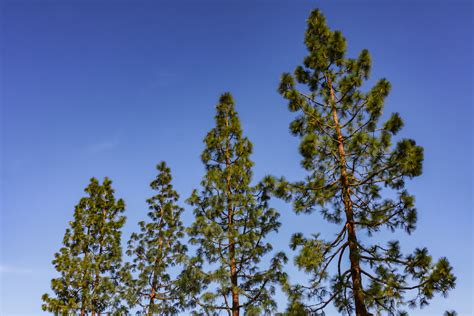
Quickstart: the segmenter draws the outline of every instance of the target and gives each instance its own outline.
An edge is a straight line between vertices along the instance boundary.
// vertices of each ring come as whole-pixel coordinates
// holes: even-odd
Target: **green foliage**
[[[285,254],[279,253],[271,259],[267,269],[262,269],[262,258],[272,250],[272,245],[264,240],[266,236],[280,227],[278,212],[268,206],[270,185],[263,181],[255,186],[251,186],[253,162],[249,158],[252,151],[252,144],[247,138],[243,137],[239,119],[235,110],[232,96],[227,92],[221,96],[215,117],[216,125],[207,135],[205,139],[206,148],[202,154],[202,160],[206,169],[206,174],[201,184],[202,188],[200,192],[194,191],[188,201],[194,208],[195,221],[189,229],[190,243],[197,246],[197,256],[191,259],[187,270],[182,273],[182,282],[192,286],[185,291],[193,295],[192,307],[198,307],[204,312],[212,315],[224,310],[236,314],[243,308],[246,315],[260,315],[264,312],[274,311],[275,303],[272,297],[275,291],[274,284],[286,277],[281,268],[286,259]],[[238,302],[232,299],[232,294],[238,297]]]
[[[148,220],[139,222],[139,232],[131,234],[127,253],[133,260],[122,266],[121,229],[125,222],[123,201],[115,199],[110,180],[106,178],[101,185],[94,177],[85,190],[88,196],[81,199],[63,239],[63,246],[55,255],[53,263],[60,276],[51,281],[53,295],[44,294],[42,309],[57,315],[107,313],[119,316],[128,310],[121,303],[125,299],[131,308],[139,307],[148,314],[173,315],[191,307],[193,315],[217,315],[223,311],[235,316],[242,312],[249,316],[275,313],[275,286],[280,283],[289,296],[288,310],[278,315],[324,315],[326,307],[332,303],[340,314],[377,315],[408,315],[402,308],[424,306],[438,293],[446,296],[457,281],[446,257],[434,262],[426,248],[417,248],[412,254],[404,255],[397,240],[384,245],[371,238],[359,239],[361,231],[370,237],[380,231],[402,229],[410,235],[416,227],[417,215],[414,196],[405,189],[406,181],[422,174],[423,148],[411,139],[394,139],[404,126],[401,116],[395,112],[382,121],[385,100],[392,86],[386,79],[379,79],[371,88],[364,85],[370,76],[372,62],[369,52],[364,48],[355,59],[346,57],[347,43],[341,32],[330,30],[321,12],[314,10],[309,17],[305,38],[308,54],[294,72],[282,74],[278,91],[288,102],[288,109],[296,115],[289,127],[291,133],[300,138],[301,165],[308,173],[302,181],[291,183],[282,178],[267,177],[252,185],[252,144],[243,134],[232,96],[228,92],[222,95],[216,109],[215,126],[205,137],[205,148],[201,156],[206,172],[199,190],[194,190],[187,202],[194,208],[195,221],[187,230],[192,245],[196,247],[196,255],[188,259],[186,247],[181,241],[186,231],[180,219],[183,209],[177,205],[179,196],[171,184],[171,171],[163,161],[157,166],[158,174],[150,186],[157,193],[147,201],[149,207]],[[282,251],[271,257],[272,246],[265,238],[280,228],[279,213],[268,205],[272,193],[292,203],[295,212],[309,214],[318,209],[325,220],[340,227],[334,239],[323,240],[318,233],[307,237],[300,233],[292,235],[290,248],[298,251],[294,264],[309,276],[307,284],[289,285],[283,266],[288,260]],[[182,270],[176,279],[173,274],[180,266]],[[455,311],[447,311],[444,315],[456,315]]]
[[[63,246],[55,255],[53,263],[60,276],[52,280],[51,284],[54,295],[44,294],[42,298],[44,302],[41,309],[60,315],[67,315],[71,313],[103,313],[107,312],[117,314],[121,311],[119,304],[120,298],[117,294],[118,284],[118,273],[121,263],[122,252],[120,243],[121,237],[121,229],[125,222],[125,217],[121,215],[126,207],[122,199],[116,200],[111,185],[111,181],[106,177],[101,185],[96,179],[92,178],[85,192],[89,195],[81,199],[74,212],[74,220],[70,222],[63,239]]]
[[[410,139],[402,139],[394,144],[393,136],[403,128],[403,121],[397,112],[381,123],[384,102],[390,91],[390,83],[385,79],[378,80],[372,88],[364,89],[364,82],[370,78],[371,60],[368,50],[362,50],[356,58],[346,58],[346,41],[341,32],[330,29],[320,11],[314,10],[308,19],[305,40],[308,52],[301,66],[297,66],[293,74],[283,73],[278,91],[288,102],[289,110],[298,114],[290,125],[290,133],[301,138],[300,151],[302,158],[301,166],[307,171],[307,177],[302,181],[290,184],[283,178],[274,186],[276,194],[287,200],[292,200],[295,212],[311,213],[318,209],[327,221],[342,225],[340,233],[330,242],[321,241],[317,235],[307,239],[300,234],[293,236],[292,247],[300,250],[295,261],[296,265],[311,275],[308,287],[295,286],[290,290],[291,301],[301,304],[308,297],[307,311],[321,312],[331,302],[342,313],[351,314],[355,308],[355,296],[361,296],[363,305],[370,310],[395,314],[402,305],[425,306],[435,293],[447,294],[455,285],[455,278],[446,257],[434,263],[425,249],[417,249],[413,255],[402,255],[396,240],[384,247],[378,244],[366,245],[357,240],[356,231],[366,231],[370,235],[386,227],[392,231],[400,227],[410,234],[415,228],[417,217],[413,196],[404,189],[406,180],[422,174],[423,148]],[[355,291],[354,275],[359,275],[362,280],[359,293]],[[344,254],[351,256],[351,267],[346,271]],[[330,278],[329,271],[338,271]]]
[[[140,232],[132,234],[128,246],[127,254],[132,257],[132,262],[125,265],[123,272],[126,297],[131,307],[138,305],[148,314],[173,315],[177,314],[184,307],[183,296],[177,284],[177,280],[172,277],[169,272],[170,267],[183,264],[186,258],[186,246],[179,241],[184,237],[184,227],[180,219],[183,209],[177,205],[179,194],[173,189],[171,172],[164,161],[157,165],[158,174],[155,179],[151,182],[150,187],[158,193],[147,200],[150,212],[148,214],[149,222],[139,221]]]

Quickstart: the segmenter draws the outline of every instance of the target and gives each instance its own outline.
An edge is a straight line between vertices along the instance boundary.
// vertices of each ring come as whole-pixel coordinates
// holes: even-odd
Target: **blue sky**
[[[255,180],[267,174],[283,175],[297,180],[304,174],[299,166],[298,141],[289,134],[288,125],[292,117],[276,90],[280,74],[294,69],[306,53],[303,40],[306,18],[312,8],[321,7],[331,28],[341,29],[348,40],[349,54],[353,56],[362,48],[369,48],[373,61],[372,78],[387,77],[394,86],[386,104],[386,112],[399,111],[406,124],[400,136],[413,138],[425,148],[424,174],[409,183],[410,192],[416,195],[419,214],[418,228],[412,236],[397,232],[374,237],[400,239],[405,252],[426,245],[434,257],[448,256],[458,278],[457,287],[446,300],[437,296],[426,309],[411,311],[410,315],[441,315],[446,309],[456,309],[460,315],[471,315],[473,294],[472,175],[473,116],[472,83],[472,4],[468,1],[359,1],[355,4],[341,1],[87,1],[5,1],[1,12],[1,200],[0,315],[40,315],[41,295],[50,289],[50,279],[56,275],[51,263],[54,252],[58,250],[66,227],[90,177],[111,177],[118,195],[126,200],[128,221],[124,230],[126,238],[146,213],[145,199],[151,195],[148,185],[155,174],[154,165],[165,159],[172,168],[175,185],[184,200],[199,183],[204,171],[199,156],[203,148],[202,138],[213,125],[214,107],[221,92],[232,91],[245,133],[254,144]],[[295,216],[289,205],[276,201],[272,204],[280,210],[283,224],[280,234],[269,236],[276,250],[287,250],[290,235],[297,231],[320,231],[329,238],[335,228],[325,223],[318,214]],[[289,264],[290,275],[296,280],[304,276]],[[187,205],[184,219],[186,225],[192,221],[191,209]],[[280,307],[285,307],[284,297],[278,295]]]

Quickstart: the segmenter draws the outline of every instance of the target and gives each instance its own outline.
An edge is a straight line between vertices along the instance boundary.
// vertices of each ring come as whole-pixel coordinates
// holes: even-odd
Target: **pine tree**
[[[125,217],[121,215],[126,208],[122,199],[116,200],[111,186],[112,182],[106,177],[101,185],[94,177],[85,191],[88,196],[81,199],[74,212],[74,220],[70,222],[63,239],[63,246],[55,255],[53,263],[60,276],[52,280],[52,289],[55,295],[44,294],[42,298],[44,302],[42,309],[58,315],[68,315],[72,313],[80,313],[81,316],[90,314],[95,315],[106,312],[118,312],[119,297],[115,294],[118,287],[117,273],[120,269],[122,252],[121,247],[121,229],[125,222]]]
[[[136,273],[136,277],[129,279],[126,283],[128,299],[132,306],[139,304],[147,315],[176,315],[181,309],[184,304],[182,300],[183,295],[177,285],[177,281],[169,273],[169,268],[185,262],[187,248],[179,241],[184,235],[184,227],[180,218],[183,209],[176,204],[179,198],[178,193],[173,189],[171,172],[164,161],[156,166],[159,173],[149,186],[158,193],[147,200],[150,211],[148,215],[150,222],[139,221],[140,233],[132,233],[127,253],[132,259],[132,263],[126,265],[126,270]]]
[[[239,119],[234,107],[234,100],[228,92],[220,97],[215,118],[216,126],[207,135],[205,139],[206,147],[201,157],[207,172],[201,184],[202,188],[201,193],[195,189],[188,201],[194,207],[195,221],[189,229],[190,243],[198,246],[197,256],[191,259],[190,267],[182,276],[182,282],[196,285],[187,290],[193,297],[192,304],[209,315],[215,315],[225,311],[228,315],[237,316],[243,310],[246,315],[257,315],[274,310],[275,303],[272,297],[275,290],[275,283],[285,278],[281,265],[287,260],[283,253],[277,253],[272,259],[268,259],[268,269],[262,269],[262,261],[272,249],[272,245],[265,241],[266,235],[279,229],[278,212],[268,206],[270,192],[264,183],[260,183],[255,186],[251,186],[253,162],[249,158],[252,151],[252,144],[247,138],[243,137]]]
[[[294,210],[298,213],[310,213],[319,208],[325,220],[341,226],[334,239],[327,241],[320,238],[317,233],[308,238],[299,233],[292,236],[291,247],[300,251],[295,260],[296,265],[311,275],[308,287],[296,286],[292,290],[293,305],[300,306],[307,296],[314,300],[305,304],[308,311],[321,312],[331,301],[341,313],[361,315],[370,315],[369,311],[396,313],[401,305],[424,306],[438,291],[445,296],[456,284],[448,259],[442,258],[435,263],[425,248],[415,250],[413,254],[402,255],[398,241],[391,241],[385,246],[372,239],[363,238],[366,232],[369,236],[385,228],[392,230],[403,228],[409,235],[415,228],[417,214],[414,203],[415,199],[405,188],[405,181],[422,174],[423,148],[410,139],[401,139],[394,145],[391,137],[398,133],[404,124],[398,112],[393,114],[384,123],[380,123],[384,102],[390,90],[390,83],[385,79],[378,80],[371,89],[363,89],[364,81],[368,80],[371,67],[371,59],[368,50],[362,50],[356,59],[346,58],[346,41],[340,31],[331,31],[320,11],[314,10],[308,19],[305,43],[309,52],[302,65],[295,69],[294,74],[283,74],[278,92],[288,101],[289,110],[299,114],[290,125],[291,132],[302,139],[299,150],[303,158],[302,165],[308,174],[304,181],[290,184],[282,180],[277,192],[282,196],[293,200]]]

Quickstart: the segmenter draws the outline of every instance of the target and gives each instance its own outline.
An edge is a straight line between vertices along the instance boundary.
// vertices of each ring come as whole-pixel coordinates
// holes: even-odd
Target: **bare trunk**
[[[348,233],[349,255],[351,266],[352,289],[354,297],[356,312],[356,316],[366,316],[370,315],[367,310],[364,297],[360,265],[359,254],[356,232],[356,228],[353,217],[353,209],[349,181],[346,168],[346,156],[343,141],[343,137],[338,118],[333,87],[332,86],[331,78],[327,75],[326,78],[330,89],[330,93],[332,112],[334,122],[337,136],[338,148],[341,170],[341,175],[340,179],[342,191],[342,196],[345,209],[346,221],[346,225]]]

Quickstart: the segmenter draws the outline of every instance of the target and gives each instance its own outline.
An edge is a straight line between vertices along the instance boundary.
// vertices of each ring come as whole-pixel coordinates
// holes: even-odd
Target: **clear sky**
[[[413,315],[441,315],[446,309],[456,309],[460,315],[471,315],[473,307],[472,162],[473,129],[472,74],[472,2],[447,1],[247,1],[12,1],[4,0],[1,15],[1,183],[1,315],[40,315],[41,295],[50,289],[50,279],[57,275],[50,262],[61,244],[65,229],[90,177],[111,177],[118,197],[126,199],[128,220],[124,232],[125,239],[146,214],[145,199],[151,195],[148,185],[154,176],[156,163],[165,159],[172,168],[174,183],[184,200],[199,183],[204,172],[199,156],[203,148],[202,138],[213,125],[214,107],[221,92],[232,91],[245,133],[254,144],[255,180],[267,174],[282,175],[298,180],[303,174],[299,165],[298,142],[287,130],[292,117],[276,90],[281,72],[293,70],[305,54],[303,39],[306,18],[312,8],[322,8],[330,26],[344,31],[352,57],[362,48],[370,49],[373,61],[373,78],[388,77],[393,87],[385,112],[399,111],[406,124],[400,136],[413,138],[425,148],[424,174],[409,183],[410,192],[416,195],[419,214],[418,229],[409,237],[403,232],[387,233],[373,237],[402,239],[402,249],[408,252],[418,246],[427,246],[434,257],[448,256],[458,277],[457,286],[446,300],[437,296],[429,307],[409,313]],[[330,238],[334,227],[325,223],[318,214],[295,216],[290,205],[274,201],[282,215],[283,225],[279,234],[270,236],[276,250],[288,250],[289,237],[294,231],[320,232]],[[304,277],[290,264],[288,268],[293,280]],[[188,225],[193,217],[188,205],[183,219]],[[278,299],[281,308],[285,307],[285,299],[279,294]]]

